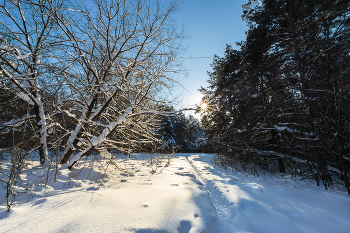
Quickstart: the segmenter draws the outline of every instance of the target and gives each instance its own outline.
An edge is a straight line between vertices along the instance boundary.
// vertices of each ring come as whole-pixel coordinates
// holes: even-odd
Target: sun
[[[202,112],[206,112],[211,110],[215,108],[214,107],[211,103],[214,101],[208,99],[207,100],[203,100],[199,106],[199,111]]]
[[[201,110],[204,111],[206,110],[208,106],[207,103],[203,102],[200,106]]]

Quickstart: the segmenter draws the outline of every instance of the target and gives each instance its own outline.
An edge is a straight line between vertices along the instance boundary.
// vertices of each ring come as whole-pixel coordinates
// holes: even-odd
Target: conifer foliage
[[[249,169],[254,173],[261,169],[272,171],[286,172],[314,179],[328,188],[332,185],[344,186],[350,195],[349,179],[350,173],[350,111],[349,87],[350,83],[349,69],[350,49],[350,5],[349,1],[313,0],[294,1],[288,0],[279,1],[275,0],[250,0],[243,7],[243,19],[247,21],[249,27],[246,40],[239,43],[241,50],[234,50],[228,45],[223,58],[215,57],[212,65],[213,71],[209,73],[209,87],[200,89],[206,98],[212,100],[213,110],[206,112],[202,120],[210,137],[218,140],[217,147],[221,153],[222,163],[234,165],[242,169]]]
[[[162,142],[160,148],[162,151],[177,152],[183,152],[187,153],[192,152],[201,152],[205,150],[206,142],[205,144],[206,139],[203,128],[199,120],[191,115],[187,116],[181,112],[176,112],[173,107],[163,106],[164,111],[168,112],[170,114],[161,116],[160,122],[161,120],[160,126],[157,130],[158,137]]]

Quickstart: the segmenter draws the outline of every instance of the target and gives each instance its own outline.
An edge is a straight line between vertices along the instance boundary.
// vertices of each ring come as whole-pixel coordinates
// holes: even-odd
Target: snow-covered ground
[[[100,170],[85,168],[75,173],[63,168],[57,181],[47,186],[38,186],[32,191],[33,197],[26,203],[16,206],[8,213],[3,205],[0,210],[0,232],[137,232],[141,233],[154,232],[307,232],[350,232],[350,197],[345,193],[334,190],[325,190],[308,181],[298,181],[288,178],[255,177],[231,171],[225,171],[211,163],[212,154],[175,154],[168,165],[166,156],[163,160],[146,158],[143,154],[132,160],[120,160],[118,164],[121,169],[127,169],[128,173],[123,173],[111,165],[100,163],[95,165],[104,167]],[[23,179],[39,179],[41,170],[35,170]],[[2,198],[5,190],[1,189],[0,193]],[[68,179],[75,174],[76,180]],[[108,175],[104,175],[104,170],[108,170]],[[99,182],[102,176],[104,183]]]

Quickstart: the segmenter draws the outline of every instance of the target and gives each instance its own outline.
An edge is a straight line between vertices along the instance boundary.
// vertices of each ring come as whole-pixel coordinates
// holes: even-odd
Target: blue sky
[[[226,44],[229,44],[235,47],[235,43],[244,40],[246,36],[245,32],[247,29],[246,22],[242,21],[242,6],[248,0],[183,0],[177,12],[173,16],[177,21],[179,25],[184,27],[186,35],[190,37],[184,45],[188,47],[183,56],[189,58],[185,60],[184,65],[188,70],[188,76],[183,75],[179,78],[182,79],[182,84],[185,90],[178,90],[174,92],[174,96],[180,97],[174,102],[176,109],[186,108],[195,104],[199,104],[202,95],[196,90],[203,86],[208,86],[207,82],[208,78],[207,71],[211,71],[211,65],[214,54],[220,56],[224,55]],[[187,115],[192,112],[186,112]]]

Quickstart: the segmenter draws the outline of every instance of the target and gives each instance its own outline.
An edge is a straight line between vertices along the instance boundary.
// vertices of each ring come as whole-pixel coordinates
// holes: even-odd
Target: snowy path
[[[125,162],[132,174],[128,175],[116,173],[100,189],[84,179],[88,173],[92,176],[90,171],[83,171],[80,175],[81,179],[68,185],[67,179],[69,171],[63,170],[59,181],[54,183],[49,193],[46,188],[37,193],[37,197],[29,202],[13,209],[8,215],[3,208],[0,214],[0,232],[137,232],[141,233],[154,232],[216,232],[216,214],[215,209],[205,188],[195,177],[193,169],[184,156],[179,156],[172,159],[171,166],[167,166],[165,161],[158,165],[155,161],[152,166],[141,160],[131,160]]]
[[[186,157],[196,172],[198,177],[205,185],[216,208],[218,219],[218,232],[288,232],[292,233],[299,232],[322,232],[326,233],[331,232],[341,232],[346,233],[350,232],[350,197],[345,193],[333,190],[326,191],[323,187],[318,187],[314,184],[310,184],[310,181],[295,181],[291,179],[287,179],[264,177],[255,177],[230,171],[225,171],[211,164],[211,157],[195,154],[191,154]]]
[[[13,208],[11,212],[7,213],[4,207],[0,207],[0,232],[136,232],[140,233],[165,232],[195,233],[200,232],[228,233],[233,232],[255,232],[259,233],[270,232],[323,232],[348,233],[350,228],[350,197],[344,193],[333,190],[325,191],[322,187],[318,187],[306,181],[295,181],[290,179],[255,177],[230,171],[225,171],[211,164],[212,156],[207,154],[178,154],[171,159],[171,165],[167,167],[167,159],[159,160],[144,160],[141,155],[134,160],[127,160],[120,163],[123,168],[127,168],[130,174],[122,173],[110,166],[109,180],[101,185],[97,184],[86,179],[94,180],[101,175],[98,171],[84,168],[80,173],[76,182],[69,182],[70,171],[66,169],[62,170],[59,179],[49,187],[37,187],[33,198],[29,202]]]
[[[201,164],[196,163],[193,158],[190,158],[186,157],[186,160],[189,162],[196,173],[197,178],[204,184],[208,192],[215,207],[218,218],[218,229],[216,229],[220,232],[237,232],[235,231],[237,230],[232,227],[232,223],[235,216],[233,215],[232,214],[227,201],[221,194],[212,184],[210,181],[205,178],[206,171],[211,170],[213,170],[208,166],[206,167]]]

